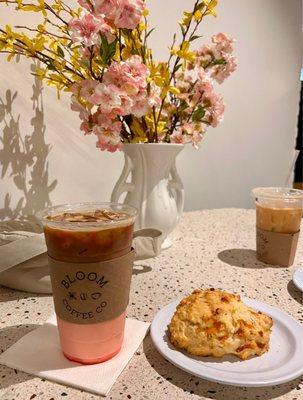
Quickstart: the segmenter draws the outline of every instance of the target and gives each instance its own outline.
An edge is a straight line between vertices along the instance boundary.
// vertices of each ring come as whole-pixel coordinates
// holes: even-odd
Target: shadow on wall
[[[53,191],[57,184],[57,179],[49,184],[48,167],[47,157],[52,147],[45,142],[45,132],[46,128],[44,122],[43,98],[42,93],[43,89],[42,84],[36,76],[32,86],[33,94],[31,98],[33,107],[33,117],[30,122],[33,128],[31,134],[21,135],[20,130],[20,114],[16,116],[13,109],[18,92],[13,93],[8,89],[4,98],[0,98],[0,123],[4,125],[0,139],[2,145],[0,149],[0,158],[1,180],[5,177],[10,177],[13,181],[16,187],[21,193],[20,199],[12,206],[12,198],[10,193],[6,193],[4,203],[4,207],[0,209],[0,220],[9,219],[18,219],[25,220],[29,219],[39,211],[51,204],[49,194]]]

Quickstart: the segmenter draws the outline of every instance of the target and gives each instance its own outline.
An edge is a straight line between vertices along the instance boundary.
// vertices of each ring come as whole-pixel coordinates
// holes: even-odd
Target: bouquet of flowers
[[[223,117],[224,106],[222,97],[214,91],[214,81],[220,84],[236,69],[236,61],[232,54],[234,40],[222,33],[213,36],[211,44],[202,46],[196,50],[191,49],[192,44],[200,38],[196,31],[205,17],[215,15],[216,0],[195,0],[191,11],[185,11],[179,24],[180,32],[178,41],[176,33],[169,48],[168,60],[164,62],[155,61],[147,41],[152,33],[147,21],[148,11],[143,0],[78,0],[79,8],[73,9],[61,0],[0,0],[2,7],[13,5],[20,11],[41,13],[41,23],[34,27],[22,26],[10,26],[0,27],[0,52],[8,54],[8,61],[21,55],[38,60],[34,74],[59,91],[71,91],[71,108],[79,113],[82,131],[86,134],[96,134],[98,148],[114,152],[125,143],[156,143],[160,142],[181,143],[192,142],[197,148],[208,126],[216,127]]]

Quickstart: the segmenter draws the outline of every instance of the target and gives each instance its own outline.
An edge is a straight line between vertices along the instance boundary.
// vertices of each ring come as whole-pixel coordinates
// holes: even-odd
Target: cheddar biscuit
[[[259,356],[268,351],[271,329],[273,323],[270,317],[260,312],[258,312],[248,307],[241,301],[240,296],[214,289],[207,290],[196,290],[190,295],[182,300],[179,304],[169,326],[169,332],[170,340],[173,345],[194,355],[203,356],[223,357],[224,355],[231,354],[235,355],[243,360],[256,355]]]

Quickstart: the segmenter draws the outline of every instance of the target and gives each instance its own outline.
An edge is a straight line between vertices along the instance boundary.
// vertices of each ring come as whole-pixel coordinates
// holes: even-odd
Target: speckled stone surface
[[[255,210],[229,209],[185,213],[173,235],[174,243],[172,247],[161,254],[158,258],[137,263],[134,270],[128,315],[146,321],[151,321],[156,312],[173,299],[183,297],[196,288],[216,287],[239,293],[277,306],[291,315],[303,324],[302,294],[294,286],[291,279],[294,268],[299,265],[303,265],[303,237],[300,238],[295,264],[290,268],[278,268],[268,266],[257,261],[255,257]],[[297,400],[303,399],[303,381],[299,378],[287,384],[265,388],[236,388],[213,383],[197,378],[178,369],[165,360],[154,348],[149,334],[114,386],[107,399],[166,400],[201,399],[236,400],[274,399]],[[0,288],[0,351],[2,352],[24,335],[44,322],[52,312],[52,297],[22,293]],[[0,365],[0,400],[26,399],[59,400],[63,399],[84,400],[100,398],[94,395],[43,380]]]

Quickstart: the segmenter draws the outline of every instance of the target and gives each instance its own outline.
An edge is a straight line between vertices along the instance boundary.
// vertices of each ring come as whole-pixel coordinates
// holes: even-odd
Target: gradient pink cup
[[[49,208],[42,212],[40,216],[42,220],[48,254],[52,259],[70,263],[92,263],[110,260],[123,256],[131,251],[134,224],[137,213],[136,208],[116,203],[99,203],[84,203],[70,204]],[[126,313],[124,312],[114,319],[98,323],[88,324],[77,324],[66,321],[57,316],[58,327],[62,351],[68,359],[85,364],[91,364],[103,362],[113,357],[120,351],[123,340]],[[66,213],[70,215],[74,213],[92,213],[96,210],[105,210],[111,212],[122,213],[123,217],[115,221],[106,221],[72,222],[51,220],[56,216]]]

